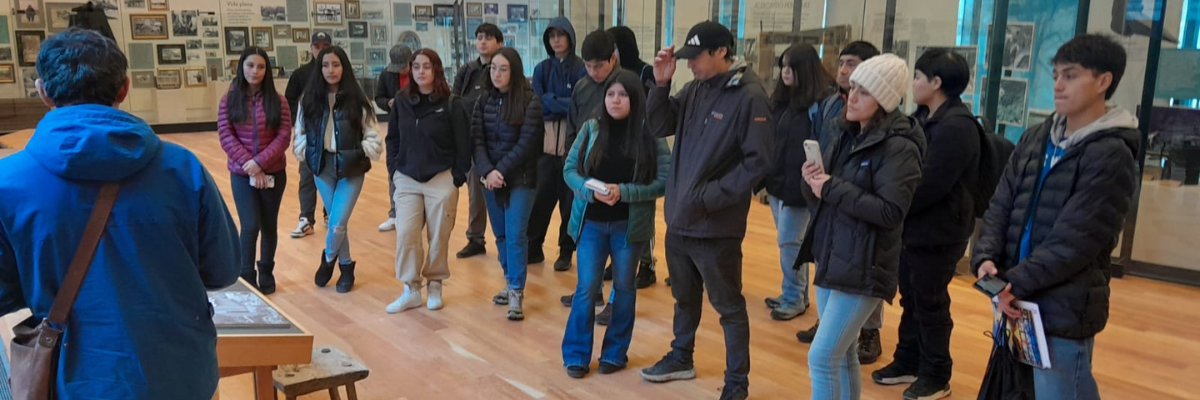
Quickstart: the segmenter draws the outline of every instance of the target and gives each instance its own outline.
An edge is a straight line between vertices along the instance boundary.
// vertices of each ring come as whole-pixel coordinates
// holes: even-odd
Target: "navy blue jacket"
[[[586,76],[586,70],[583,60],[575,54],[576,36],[573,26],[566,17],[558,17],[550,21],[549,25],[543,36],[543,41],[549,58],[540,63],[535,67],[532,84],[535,92],[542,103],[544,121],[558,121],[567,117],[570,99],[575,83]],[[570,39],[570,46],[566,57],[559,59],[550,45],[548,33],[550,28],[556,28],[567,32]]]
[[[541,103],[533,99],[532,91],[526,93],[531,100],[524,105],[504,105],[505,95],[493,89],[485,92],[478,100],[472,113],[471,131],[474,143],[474,165],[480,176],[485,177],[493,170],[499,171],[504,178],[507,187],[535,188],[537,180],[537,146],[541,143],[544,127],[542,118]],[[509,125],[504,121],[505,109],[512,106],[525,106],[524,122],[520,125]]]

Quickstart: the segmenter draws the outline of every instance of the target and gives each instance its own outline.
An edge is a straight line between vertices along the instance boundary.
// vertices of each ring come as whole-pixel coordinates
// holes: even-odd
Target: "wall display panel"
[[[287,22],[304,23],[309,21],[309,2],[306,0],[287,0],[286,8],[287,14]]]
[[[10,44],[11,41],[9,33],[9,17],[4,15],[0,15],[0,44]]]
[[[153,70],[155,67],[155,56],[153,44],[149,43],[132,43],[128,45],[129,64],[131,70]]]
[[[392,3],[393,11],[393,26],[410,26],[413,24],[412,3]]]
[[[365,44],[360,42],[354,42],[350,44],[348,56],[352,62],[356,62],[365,60],[366,58]]]
[[[298,48],[295,46],[279,46],[275,48],[279,64],[272,64],[283,68],[287,71],[293,71],[299,67],[298,60]]]

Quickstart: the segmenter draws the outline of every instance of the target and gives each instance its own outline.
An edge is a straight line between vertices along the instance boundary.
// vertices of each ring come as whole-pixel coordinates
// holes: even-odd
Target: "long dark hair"
[[[510,47],[501,47],[493,56],[491,64],[495,64],[495,57],[502,57],[509,62],[510,74],[510,80],[508,92],[504,94],[503,119],[508,125],[519,126],[524,123],[526,104],[532,100],[527,93],[532,89],[524,74],[523,63],[519,54],[516,50]],[[490,92],[498,90],[492,81],[490,71],[488,71],[485,87]]]
[[[244,65],[249,56],[256,55],[262,58],[266,67],[265,75],[260,85],[260,92],[262,96],[263,110],[266,116],[266,126],[270,129],[277,129],[281,125],[282,113],[278,94],[275,88],[272,67],[268,53],[259,47],[253,46],[245,49],[240,57],[236,73],[236,77],[230,87],[227,95],[226,104],[229,121],[236,123],[242,123],[246,121],[252,111],[248,109],[246,99],[250,92],[250,85],[244,75]]]
[[[786,103],[795,110],[803,110],[808,108],[814,103],[834,93],[836,86],[836,81],[825,69],[816,50],[812,45],[805,43],[798,43],[787,48],[779,58],[777,64],[780,69],[780,78],[772,95],[772,100],[777,104]],[[782,78],[782,69],[790,66],[796,83],[791,88],[785,85]]]
[[[422,48],[415,52],[407,63],[411,67],[416,60],[417,56],[426,56],[430,61],[433,71],[433,91],[431,94],[431,101],[437,101],[447,98],[451,95],[451,90],[445,76],[443,64],[438,54],[434,50],[427,48]],[[401,90],[406,97],[416,96],[420,91],[415,79]]]
[[[306,126],[314,126],[325,116],[325,112],[330,108],[328,101],[329,85],[326,81],[322,70],[326,54],[334,54],[339,60],[343,69],[338,88],[337,104],[346,114],[353,127],[361,133],[364,128],[363,123],[364,113],[371,118],[375,117],[373,105],[368,101],[355,76],[348,57],[344,50],[340,47],[332,46],[321,51],[315,61],[317,70],[313,71],[301,100],[301,108],[303,109]]]
[[[625,120],[626,132],[614,132],[612,128],[616,122],[608,112],[606,106],[601,105],[596,119],[598,123],[598,132],[588,151],[588,146],[580,146],[578,157],[577,172],[584,176],[593,176],[599,169],[608,149],[608,144],[612,135],[625,135],[626,140],[619,151],[634,160],[636,166],[634,180],[635,182],[644,184],[652,182],[657,176],[657,143],[655,138],[643,130],[645,114],[645,95],[639,78],[635,74],[622,73],[605,87],[605,95],[616,84],[622,85],[629,98],[631,111]]]

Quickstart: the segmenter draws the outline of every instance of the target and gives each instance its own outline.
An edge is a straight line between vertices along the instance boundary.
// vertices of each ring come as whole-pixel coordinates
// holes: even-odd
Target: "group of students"
[[[974,223],[973,197],[986,137],[959,97],[972,75],[961,55],[934,49],[920,56],[911,76],[906,61],[859,41],[842,50],[836,79],[826,75],[812,46],[794,44],[779,57],[780,83],[769,98],[762,81],[734,52],[732,32],[714,21],[692,27],[683,46],[659,50],[652,67],[628,72],[610,32],[592,32],[582,42],[584,75],[572,84],[574,33],[566,19],[557,19],[543,36],[555,56],[538,66],[534,84],[524,78],[522,61],[494,25],[483,24],[475,34],[480,56],[449,88],[438,53],[420,48],[396,72],[386,144],[397,214],[397,274],[406,290],[386,311],[441,307],[440,282],[448,277],[446,242],[454,223],[457,188],[479,176],[507,285],[492,301],[508,305],[508,319],[523,320],[523,291],[530,250],[526,233],[545,165],[571,194],[566,231],[576,249],[579,277],[561,349],[567,375],[583,379],[590,371],[594,320],[606,261],[612,261],[612,309],[599,360],[602,375],[626,369],[635,313],[638,260],[651,245],[656,199],[665,195],[666,257],[675,302],[671,351],[639,374],[650,382],[695,378],[693,354],[705,294],[721,317],[727,364],[721,399],[746,399],[749,386],[749,326],[742,286],[742,246],[753,192],[766,188],[779,230],[783,295],[766,299],[774,319],[791,319],[808,309],[807,263],[815,263],[814,290],[821,323],[796,335],[807,342],[813,399],[860,398],[859,345],[883,303],[901,292],[902,316],[894,361],[871,376],[879,384],[911,383],[906,399],[938,399],[949,395],[949,282]],[[359,88],[345,53],[320,32],[313,36],[314,63],[304,67],[298,97],[280,96],[273,87],[268,54],[252,46],[241,55],[237,76],[220,105],[219,137],[226,152],[242,234],[236,229],[216,185],[194,155],[175,145],[160,142],[145,122],[117,108],[128,93],[127,61],[114,42],[93,32],[73,28],[46,41],[39,54],[39,94],[52,109],[23,150],[0,163],[0,314],[30,307],[35,317],[45,317],[71,257],[61,251],[78,241],[89,203],[104,182],[120,182],[121,194],[93,265],[69,323],[56,387],[73,396],[112,396],[111,375],[122,376],[122,398],[208,398],[216,388],[215,331],[204,291],[231,285],[239,275],[265,292],[274,291],[273,256],[288,144],[326,203],[330,222],[314,283],[325,286],[339,265],[338,292],[350,291],[355,274],[345,227],[369,167],[383,153],[371,102]],[[1026,131],[1006,165],[986,211],[970,264],[977,276],[998,275],[1009,283],[993,300],[1004,314],[1015,318],[1017,298],[1040,305],[1053,368],[1032,371],[1038,398],[1100,398],[1090,369],[1094,337],[1107,324],[1109,259],[1136,186],[1137,120],[1126,110],[1106,105],[1123,76],[1126,57],[1121,45],[1101,35],[1081,35],[1064,44],[1053,57],[1055,114]],[[686,59],[695,79],[671,96],[677,60]],[[918,109],[911,117],[898,109],[910,86]],[[816,161],[801,150],[806,139],[819,142],[821,157]],[[122,315],[122,327],[78,315]],[[422,228],[429,230],[429,255],[422,254]],[[262,231],[261,262],[254,258],[257,231]],[[301,236],[311,232],[311,214],[299,226]]]

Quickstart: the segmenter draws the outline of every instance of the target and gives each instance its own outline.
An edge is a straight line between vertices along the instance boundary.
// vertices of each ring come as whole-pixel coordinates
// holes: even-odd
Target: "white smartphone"
[[[270,175],[266,175],[267,188],[275,188],[275,178]],[[256,186],[256,180],[255,176],[251,175],[248,183],[252,186]]]
[[[824,165],[820,147],[818,142],[810,139],[811,140],[805,140],[803,144],[807,160],[812,161],[823,167]]]
[[[594,179],[589,178],[585,183],[585,187],[601,194],[605,195],[609,195],[609,190],[605,183],[601,181]]]

